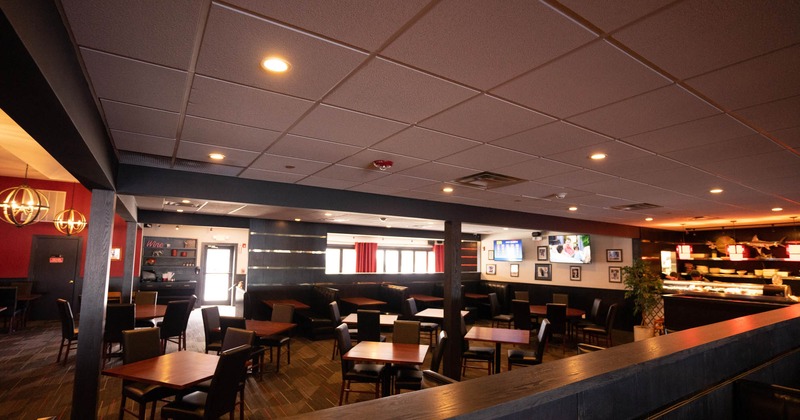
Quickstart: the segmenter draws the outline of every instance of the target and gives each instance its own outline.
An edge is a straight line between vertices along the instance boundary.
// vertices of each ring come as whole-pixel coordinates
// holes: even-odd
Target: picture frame
[[[548,280],[548,281],[552,280],[552,264],[535,264],[535,274],[534,279],[537,280]]]
[[[121,260],[121,248],[111,248],[110,259],[110,260],[114,261],[118,261]]]
[[[620,283],[622,282],[621,277],[621,267],[613,266],[609,268],[609,282],[612,283]]]
[[[486,267],[485,273],[488,275],[495,275],[496,273],[496,264],[487,264]]]
[[[510,267],[510,277],[519,277],[519,264],[511,264]]]
[[[608,249],[606,250],[607,254],[607,262],[622,262],[622,250],[620,249]]]
[[[488,260],[494,260],[494,251],[492,250],[488,250],[488,257],[487,255]]]
[[[538,246],[537,249],[537,260],[540,261],[547,261],[548,257],[548,247],[546,246]]]
[[[581,267],[579,266],[570,266],[570,280],[573,281],[581,281]]]

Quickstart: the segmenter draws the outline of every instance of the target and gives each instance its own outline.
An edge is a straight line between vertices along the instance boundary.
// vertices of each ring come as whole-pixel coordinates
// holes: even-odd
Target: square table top
[[[412,294],[408,296],[418,301],[425,303],[433,303],[440,302],[444,301],[444,298],[442,297],[433,296],[421,294]]]
[[[266,304],[268,307],[272,308],[274,304],[278,303],[279,304],[286,304],[294,306],[296,310],[303,310],[310,309],[310,306],[300,301],[293,299],[266,299],[261,301]]]
[[[470,299],[479,300],[488,299],[488,294],[478,293],[472,293],[468,292],[464,294],[465,297]]]
[[[339,300],[349,303],[356,306],[374,306],[385,305],[386,302],[369,298],[361,297],[346,297]]]
[[[388,314],[380,314],[380,325],[383,327],[392,327],[394,323],[398,318],[398,315]],[[357,324],[357,313],[351,313],[344,318],[341,322],[348,324]]]
[[[342,356],[344,359],[382,363],[390,363],[419,365],[423,364],[426,355],[429,347],[427,344],[406,344],[383,342],[361,341],[353,347],[346,354]]]
[[[217,355],[188,351],[179,351],[124,365],[104,369],[101,374],[105,375],[140,382],[158,385],[176,389],[184,389],[188,388],[213,377],[219,359]]]
[[[513,329],[473,326],[463,338],[467,340],[488,341],[499,343],[520,344],[528,344],[530,341],[530,331]]]
[[[530,310],[531,314],[541,316],[547,316],[547,305],[530,305]],[[573,308],[568,307],[566,314],[567,318],[581,318],[585,315],[585,311],[581,309]]]
[[[277,322],[262,320],[251,320],[249,319],[245,321],[246,323],[246,329],[255,332],[257,336],[262,337],[282,334],[294,328],[298,324],[291,323]]]
[[[418,317],[429,318],[433,318],[444,319],[444,310],[440,308],[428,308],[417,313],[414,315]],[[469,311],[461,310],[461,317],[465,316],[469,314]]]
[[[135,304],[135,319],[140,320],[146,320],[163,317],[166,313],[167,305],[139,304]]]

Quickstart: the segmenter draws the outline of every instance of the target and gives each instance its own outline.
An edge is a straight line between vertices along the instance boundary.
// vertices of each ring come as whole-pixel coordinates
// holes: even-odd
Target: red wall
[[[41,222],[19,228],[0,220],[0,278],[24,278],[28,276],[31,246],[33,235],[59,236],[64,234],[57,231],[51,222]],[[75,184],[73,201],[73,184],[69,183],[37,180],[27,180],[28,185],[34,188],[47,190],[66,191],[65,208],[73,207],[85,215],[89,224],[91,224],[91,192],[79,184]],[[123,260],[110,262],[110,277],[122,277],[124,270],[124,264],[126,233],[126,224],[121,217],[115,215],[112,243],[112,248],[121,248],[121,253]],[[24,180],[19,178],[0,177],[0,191],[23,184]],[[75,236],[82,237],[82,245],[80,269],[79,275],[83,277],[88,228]],[[137,246],[141,243],[141,230],[137,232]]]

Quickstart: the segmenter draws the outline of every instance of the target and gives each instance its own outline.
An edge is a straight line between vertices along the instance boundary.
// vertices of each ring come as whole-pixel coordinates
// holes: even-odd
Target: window
[[[400,268],[399,259],[400,254],[398,250],[385,250],[385,273],[396,273],[400,272]]]
[[[341,263],[341,273],[356,273],[356,253],[355,249],[341,249],[342,256]]]
[[[326,274],[336,274],[341,272],[341,250],[334,248],[327,248],[326,251],[326,268],[325,270]]]

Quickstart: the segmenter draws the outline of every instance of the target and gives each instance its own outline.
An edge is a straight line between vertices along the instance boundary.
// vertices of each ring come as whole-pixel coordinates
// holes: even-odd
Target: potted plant
[[[660,303],[663,283],[658,274],[654,272],[646,262],[640,259],[635,259],[630,266],[626,266],[621,269],[623,282],[626,290],[625,298],[632,298],[634,305],[634,316],[641,313],[642,315],[642,324],[634,327],[634,336],[635,340],[651,337],[653,334],[653,325],[647,325],[648,316]]]

